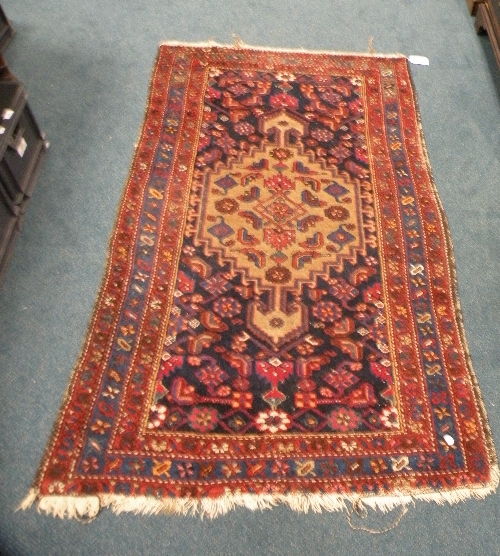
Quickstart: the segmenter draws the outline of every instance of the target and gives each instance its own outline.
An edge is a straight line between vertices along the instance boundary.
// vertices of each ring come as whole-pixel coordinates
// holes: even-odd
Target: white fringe
[[[246,494],[228,493],[218,498],[182,498],[160,499],[143,496],[130,496],[114,494],[106,494],[91,496],[73,496],[41,495],[33,488],[17,509],[26,510],[36,502],[39,511],[61,518],[74,518],[87,521],[94,519],[102,507],[110,507],[114,513],[131,512],[144,515],[159,514],[198,515],[202,518],[206,516],[212,519],[225,514],[238,507],[244,507],[252,511],[270,509],[278,504],[285,504],[295,511],[305,513],[311,511],[316,513],[348,510],[348,505],[365,506],[386,513],[397,507],[413,504],[417,501],[434,502],[440,505],[458,503],[471,498],[482,499],[496,490],[500,476],[499,468],[496,466],[491,469],[491,482],[483,487],[458,489],[447,491],[415,493],[411,495],[401,492],[395,492],[391,495],[383,496],[361,496],[357,495],[296,493],[292,494]]]
[[[98,514],[101,508],[101,503],[99,497],[95,496],[64,496],[56,495],[40,496],[35,489],[31,489],[27,496],[16,510],[27,510],[33,503],[37,502],[38,511],[58,517],[62,519],[67,518],[73,518],[88,521],[94,519]]]
[[[393,53],[385,54],[368,51],[369,52],[350,52],[340,51],[318,50],[308,50],[304,48],[284,48],[259,46],[246,44],[242,40],[235,36],[235,42],[232,44],[219,43],[212,39],[201,42],[185,42],[172,40],[160,42],[159,46],[178,46],[196,48],[206,48],[215,47],[231,49],[238,48],[251,50],[290,53],[306,53],[315,54],[338,55],[361,56],[365,56],[385,58],[406,58],[405,54],[397,53]]]

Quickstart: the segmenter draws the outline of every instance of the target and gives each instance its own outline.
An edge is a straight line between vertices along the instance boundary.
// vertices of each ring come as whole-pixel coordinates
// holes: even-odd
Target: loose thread
[[[371,36],[368,41],[368,52],[371,54],[375,54],[376,52],[373,45],[374,39],[374,38],[375,37]]]
[[[366,519],[368,515],[367,508],[358,501],[354,502],[352,510],[347,509],[347,521],[352,530],[364,531],[373,534],[384,534],[396,528],[408,511],[408,506],[406,505],[401,506],[400,514],[393,523],[379,530],[363,526],[355,526],[352,522],[352,514],[355,513],[361,519]]]
[[[236,48],[243,48],[245,44],[241,38],[241,37],[236,34],[231,35],[233,36],[234,41],[233,46]]]

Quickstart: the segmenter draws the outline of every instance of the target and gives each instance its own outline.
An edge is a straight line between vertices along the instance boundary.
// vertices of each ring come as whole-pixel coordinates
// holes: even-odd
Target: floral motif
[[[295,230],[290,230],[266,229],[264,233],[264,241],[270,244],[273,248],[278,249],[285,249],[291,245],[295,242]]]
[[[359,295],[359,290],[342,278],[334,278],[329,281],[329,290],[333,296],[342,301],[346,302],[353,299]]]
[[[274,190],[278,192],[281,191],[285,191],[295,189],[295,184],[292,180],[285,176],[281,174],[277,174],[264,181],[264,185],[269,189]]]
[[[324,212],[326,216],[330,219],[334,221],[343,221],[349,218],[350,213],[345,207],[339,206],[332,206],[327,208]]]
[[[332,371],[324,376],[324,379],[329,385],[338,390],[344,390],[359,381],[359,378],[355,374],[345,370],[346,369],[339,369],[341,370]]]
[[[351,430],[355,430],[361,424],[361,420],[357,412],[351,409],[345,408],[334,409],[328,416],[327,422],[331,429],[340,432],[346,432]]]
[[[211,366],[206,366],[199,369],[195,372],[196,377],[204,384],[209,387],[214,387],[220,384],[229,378],[229,375],[222,369],[217,365],[209,365]]]
[[[271,472],[274,474],[278,476],[287,476],[290,471],[290,465],[287,463],[279,460],[275,460],[271,466]]]
[[[266,207],[266,212],[270,214],[275,222],[282,225],[286,223],[290,218],[294,216],[294,210],[286,201],[282,199],[278,199]]]
[[[281,161],[285,161],[292,157],[293,156],[292,152],[288,149],[284,148],[280,147],[282,148],[276,148],[270,151],[270,155],[275,159]]]
[[[332,132],[327,129],[323,128],[318,128],[311,131],[311,136],[318,140],[319,141],[324,142],[328,142],[332,140],[334,136]]]
[[[166,406],[159,404],[154,404],[151,408],[149,421],[147,425],[149,429],[158,428],[163,424],[166,418],[167,414],[167,410]]]
[[[291,422],[289,416],[285,412],[278,410],[267,410],[269,411],[260,412],[257,416],[255,420],[256,425],[259,431],[273,434],[279,432],[285,432],[290,426]]]
[[[293,109],[298,107],[298,101],[295,97],[290,95],[286,93],[281,93],[271,96],[270,101],[270,105],[274,108],[284,108]]]
[[[226,197],[226,198],[220,200],[215,203],[215,208],[220,212],[224,214],[232,214],[236,212],[239,208],[239,203],[235,200],[231,198]]]
[[[335,302],[331,301],[321,301],[312,308],[312,313],[315,317],[324,322],[333,322],[341,318],[342,314],[342,310],[340,308]]]
[[[214,311],[223,317],[231,318],[240,313],[242,309],[241,303],[235,299],[231,297],[221,297],[214,302],[213,307]]]
[[[255,131],[255,127],[251,124],[247,122],[238,122],[234,125],[234,129],[239,135],[248,136],[252,135]]]
[[[280,266],[274,266],[267,271],[265,275],[268,281],[276,284],[284,284],[290,281],[292,277],[291,271],[288,268]]]
[[[190,425],[192,429],[201,432],[206,432],[211,431],[215,429],[218,423],[218,414],[216,409],[204,406],[199,406],[194,408],[191,412],[188,417]]]
[[[395,407],[391,406],[392,407],[384,408],[380,416],[381,421],[386,428],[399,428],[399,419],[397,411]]]

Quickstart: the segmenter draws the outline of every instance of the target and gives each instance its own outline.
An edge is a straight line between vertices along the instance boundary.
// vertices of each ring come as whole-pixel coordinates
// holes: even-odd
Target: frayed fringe
[[[305,513],[311,511],[316,513],[348,510],[350,505],[360,508],[366,507],[386,513],[398,507],[413,504],[417,501],[434,502],[440,505],[458,503],[471,498],[482,499],[495,491],[498,485],[500,473],[496,466],[491,469],[491,482],[480,488],[466,488],[448,491],[416,493],[412,495],[396,492],[389,496],[370,496],[362,497],[355,495],[294,493],[295,494],[246,494],[228,493],[218,498],[204,498],[200,499],[186,498],[159,499],[143,496],[129,496],[114,494],[104,494],[97,496],[71,496],[41,495],[33,488],[18,509],[26,510],[36,502],[39,511],[61,518],[73,518],[83,521],[90,521],[96,517],[102,507],[110,507],[114,513],[130,512],[146,515],[158,514],[195,515],[212,519],[225,514],[238,507],[244,507],[252,511],[270,509],[279,504],[287,504],[293,511]]]
[[[101,508],[101,503],[98,496],[60,496],[56,495],[40,496],[33,488],[22,502],[17,510],[26,510],[36,502],[38,511],[63,519],[68,518],[72,518],[84,521],[89,521],[95,518],[98,514]]]
[[[323,50],[308,50],[304,48],[283,48],[251,45],[246,43],[237,35],[233,35],[234,44],[220,43],[211,38],[206,41],[198,42],[185,42],[172,40],[160,42],[159,46],[167,46],[178,47],[176,46],[195,48],[211,48],[213,47],[231,49],[240,49],[277,52],[286,53],[303,53],[331,55],[368,56],[378,58],[406,58],[405,54],[397,53],[390,53],[384,54],[375,52],[373,49],[366,52],[351,52]]]

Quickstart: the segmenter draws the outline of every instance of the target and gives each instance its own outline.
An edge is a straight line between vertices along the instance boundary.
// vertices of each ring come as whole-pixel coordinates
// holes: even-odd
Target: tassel
[[[16,512],[20,510],[26,510],[30,508],[37,499],[38,493],[39,492],[35,489],[30,489],[27,496],[26,496],[16,509]]]

